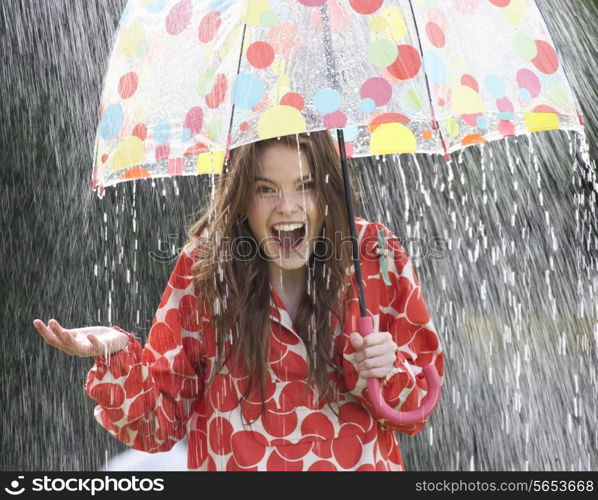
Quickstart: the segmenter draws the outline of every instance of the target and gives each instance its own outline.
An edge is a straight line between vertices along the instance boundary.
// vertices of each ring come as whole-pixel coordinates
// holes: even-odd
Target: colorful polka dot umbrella
[[[101,100],[92,185],[102,197],[105,187],[130,179],[220,173],[229,150],[250,142],[281,136],[325,129],[335,130],[346,179],[346,157],[406,153],[440,154],[450,161],[450,153],[468,146],[515,135],[554,129],[582,130],[583,121],[560,60],[534,0],[129,0],[118,29]],[[373,405],[386,419],[404,424],[425,420],[439,401],[440,383],[437,371],[432,364],[424,368],[429,391],[420,408],[411,412],[395,412],[381,398],[378,380],[369,378],[368,389]],[[372,323],[365,310],[355,227],[351,225],[354,246],[353,253],[362,315],[361,334],[371,332]],[[350,191],[346,182],[348,216],[353,221]]]
[[[347,157],[414,152],[446,154],[467,146],[508,136],[552,129],[581,129],[580,117],[559,57],[536,5],[532,0],[286,0],[130,0],[123,14],[113,48],[101,102],[94,165],[93,186],[101,196],[104,187],[130,179],[220,172],[227,149],[261,139],[322,129],[342,129]]]

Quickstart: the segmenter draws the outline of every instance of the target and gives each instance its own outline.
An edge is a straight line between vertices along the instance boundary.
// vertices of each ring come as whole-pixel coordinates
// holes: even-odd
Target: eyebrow
[[[295,183],[299,183],[306,180],[313,180],[313,176],[311,174],[307,174],[295,180]],[[276,184],[276,182],[270,179],[262,177],[256,177],[255,180],[256,182],[261,181],[266,182],[272,184]]]

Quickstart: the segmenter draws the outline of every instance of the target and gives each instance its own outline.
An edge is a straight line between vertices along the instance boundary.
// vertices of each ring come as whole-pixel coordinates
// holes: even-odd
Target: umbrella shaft
[[[352,192],[351,188],[344,142],[344,135],[342,129],[337,129],[337,133],[343,178],[344,183],[345,199],[347,210],[349,227],[351,235],[353,260],[357,284],[358,288],[359,302],[361,317],[365,317],[367,313],[364,293],[363,284],[359,254],[359,250],[358,239],[356,233],[355,220],[353,208]]]

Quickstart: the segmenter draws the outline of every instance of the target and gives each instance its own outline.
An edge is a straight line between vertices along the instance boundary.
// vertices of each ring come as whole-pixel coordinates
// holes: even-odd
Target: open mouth
[[[300,246],[304,241],[306,237],[306,224],[290,224],[286,225],[276,225],[271,228],[271,234],[276,242],[282,249],[287,251],[292,250]]]

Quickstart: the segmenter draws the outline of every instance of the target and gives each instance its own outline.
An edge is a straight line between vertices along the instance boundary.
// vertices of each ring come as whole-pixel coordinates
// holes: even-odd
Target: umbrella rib
[[[231,110],[231,114],[228,131],[225,155],[225,161],[228,162],[230,150],[232,131],[233,121],[234,119],[235,105],[233,101]],[[244,21],[243,26],[243,31],[241,41],[241,45],[239,53],[238,65],[237,66],[236,76],[239,75],[241,63],[243,55],[244,40],[246,32],[247,25]]]
[[[573,86],[571,84],[571,79],[569,75],[569,69],[565,59],[558,56],[563,70],[563,73],[571,91],[571,95],[572,95],[577,112],[580,125],[584,126],[585,122],[584,118],[581,112],[581,107],[577,96],[573,90]],[[549,34],[550,32],[549,26],[543,13],[536,0],[534,0],[534,5],[536,6],[536,10],[540,13],[539,14]]]
[[[443,149],[445,154],[445,160],[449,162],[450,158],[447,148],[444,136],[437,120],[436,120],[431,91],[426,70],[423,68],[424,64],[424,58],[420,35],[416,15],[411,0],[409,0],[409,4],[411,12],[417,39],[425,82],[428,95],[433,129],[438,131]]]

